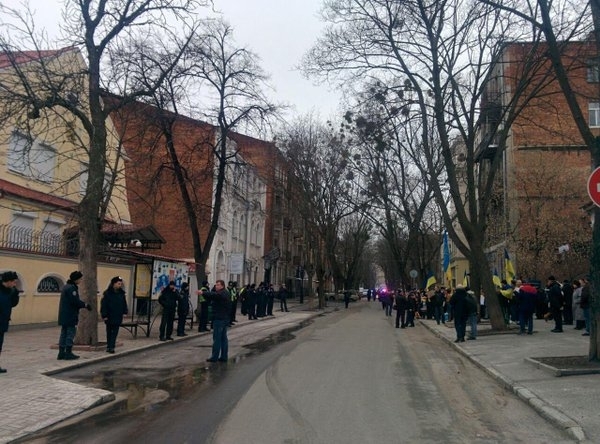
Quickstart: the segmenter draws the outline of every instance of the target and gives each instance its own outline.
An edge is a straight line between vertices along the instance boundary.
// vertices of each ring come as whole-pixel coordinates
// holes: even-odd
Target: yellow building
[[[12,324],[56,322],[60,292],[70,273],[78,268],[76,235],[77,209],[85,191],[88,171],[85,133],[79,120],[61,106],[49,106],[42,100],[50,95],[60,93],[61,100],[72,101],[79,110],[88,108],[80,102],[87,95],[81,93],[85,87],[86,65],[78,49],[67,48],[62,50],[0,54],[0,197],[0,272],[13,269],[19,276],[20,304],[13,310]],[[124,158],[110,121],[108,121],[109,141],[106,163],[105,186],[112,191],[105,219],[105,226],[116,228],[130,223],[130,216],[126,196],[126,185],[122,167]],[[111,277],[118,275],[124,279],[129,296],[133,291],[133,264],[129,261],[118,261],[102,261],[98,262],[98,289],[100,293],[107,287]],[[24,89],[20,80],[25,75],[34,87],[41,106],[15,99]],[[52,73],[70,73],[61,84],[61,91],[50,90]],[[110,240],[114,231],[124,231],[107,228],[105,238]]]

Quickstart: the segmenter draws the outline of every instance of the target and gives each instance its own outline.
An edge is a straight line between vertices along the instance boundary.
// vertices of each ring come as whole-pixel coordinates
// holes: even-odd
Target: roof
[[[3,179],[0,179],[0,193],[17,197],[27,200],[52,206],[61,209],[72,211],[78,206],[78,202],[59,197],[19,185],[13,183]]]
[[[146,226],[142,226],[131,224],[109,224],[105,223],[101,229],[101,233],[105,241],[110,242],[114,247],[125,248],[131,247],[136,248],[159,249],[166,241],[154,227],[150,225]],[[141,245],[134,245],[138,240]]]
[[[54,50],[41,50],[31,51],[9,52],[0,53],[0,69],[15,65],[26,63],[45,58],[57,56],[76,49],[77,48],[71,46]]]
[[[191,264],[190,262],[184,259],[175,258],[148,253],[134,250],[114,248],[115,249],[109,249],[101,252],[98,254],[111,258],[117,258],[132,261],[136,263],[142,263],[151,264],[155,260],[161,260],[167,262]]]

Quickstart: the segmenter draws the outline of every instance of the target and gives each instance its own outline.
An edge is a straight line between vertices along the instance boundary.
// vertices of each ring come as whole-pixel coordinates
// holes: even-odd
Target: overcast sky
[[[271,75],[271,82],[276,90],[275,100],[294,106],[289,115],[306,113],[314,111],[324,118],[328,118],[336,111],[339,100],[339,95],[326,86],[315,86],[312,81],[304,79],[299,71],[295,69],[303,55],[315,41],[323,26],[318,17],[322,0],[214,0],[216,8],[222,12],[224,17],[234,27],[234,37],[238,45],[246,47],[259,55],[263,69]],[[36,24],[47,29],[51,35],[57,31],[62,5],[61,0],[28,0],[32,10],[36,10]],[[0,0],[1,3],[12,6],[18,6],[22,0]]]

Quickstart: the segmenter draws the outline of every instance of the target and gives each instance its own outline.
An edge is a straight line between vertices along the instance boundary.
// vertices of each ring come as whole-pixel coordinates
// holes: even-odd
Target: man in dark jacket
[[[395,328],[406,328],[406,311],[408,310],[409,304],[407,299],[406,294],[403,290],[397,290],[395,297],[396,315]]]
[[[225,288],[225,284],[223,280],[217,280],[215,284],[215,292],[210,292],[199,290],[198,293],[211,302],[213,309],[213,341],[211,357],[206,360],[209,362],[226,362],[228,358],[228,344],[227,329],[230,319],[230,312],[231,300],[229,291]]]
[[[108,287],[104,292],[101,302],[101,306],[100,313],[106,327],[107,347],[107,353],[115,353],[116,340],[123,317],[128,313],[128,309],[124,290],[123,289],[123,281],[121,277],[117,276],[112,278]]]
[[[280,311],[283,312],[288,312],[287,302],[288,292],[287,288],[286,288],[285,284],[281,284],[278,292],[278,296],[280,303]]]
[[[75,337],[78,322],[79,310],[85,307],[88,311],[92,311],[92,307],[80,299],[78,286],[82,279],[83,275],[80,271],[75,271],[70,274],[69,279],[61,292],[59,306],[58,323],[61,327],[61,331],[59,339],[59,349],[58,360],[74,360],[80,357],[72,353],[73,342]]]
[[[186,321],[190,311],[189,285],[186,281],[181,284],[181,289],[179,293],[179,298],[177,306],[177,336],[183,337],[188,335],[185,332],[185,327]]]
[[[179,299],[179,294],[175,287],[175,281],[170,281],[168,286],[163,289],[158,299],[159,304],[161,305],[163,310],[162,312],[161,323],[159,329],[159,341],[173,340],[172,336],[174,319],[177,307],[177,303]]]
[[[548,299],[550,311],[553,317],[555,324],[555,328],[550,331],[557,333],[563,333],[562,324],[562,311],[564,303],[563,296],[560,285],[556,280],[554,276],[549,276],[547,283]]]
[[[201,292],[199,292],[197,300],[198,306],[197,310],[198,316],[198,324],[199,322],[198,332],[204,332],[209,331],[208,324],[208,318],[209,304],[207,300],[203,297]],[[208,281],[203,281],[200,291],[204,292],[209,290],[209,285]]]
[[[468,315],[467,298],[467,292],[463,285],[458,284],[456,289],[450,300],[450,304],[453,310],[455,327],[457,337],[454,342],[465,342],[465,332]]]
[[[18,304],[19,300],[19,293],[16,288],[18,277],[17,273],[13,271],[7,271],[1,274],[0,295],[0,354],[1,354],[4,338],[4,334],[7,332],[12,311],[12,308]],[[8,371],[0,367],[0,373],[5,373]]]

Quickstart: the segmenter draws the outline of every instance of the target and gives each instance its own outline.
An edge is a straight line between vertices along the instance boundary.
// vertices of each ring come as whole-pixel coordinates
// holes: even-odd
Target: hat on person
[[[554,276],[552,275],[548,277],[549,282],[550,281],[554,281],[556,280]]]
[[[169,283],[170,287],[172,285],[176,285],[175,281],[171,280]]]
[[[16,272],[12,271],[7,271],[1,274],[1,281],[3,282],[7,282],[15,280],[19,279],[18,278],[18,276]]]
[[[117,282],[122,282],[123,280],[120,276],[116,276],[112,278],[110,282],[110,285],[113,285]]]
[[[83,276],[83,274],[79,271],[75,271],[70,274],[69,279],[74,282],[82,278]]]

